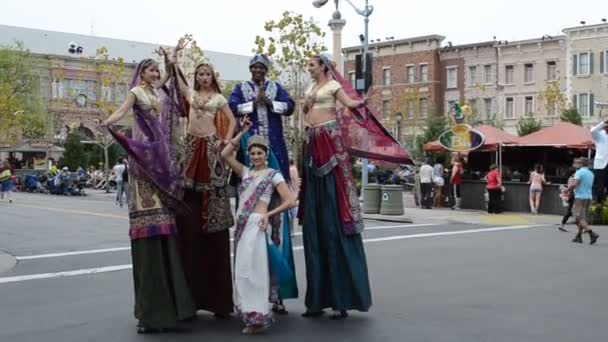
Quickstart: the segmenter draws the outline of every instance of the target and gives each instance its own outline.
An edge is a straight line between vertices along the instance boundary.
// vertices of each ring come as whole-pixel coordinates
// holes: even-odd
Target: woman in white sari
[[[251,137],[247,144],[247,150],[253,167],[249,168],[237,161],[235,153],[241,138],[251,127],[251,123],[248,118],[243,118],[241,122],[242,131],[222,150],[222,156],[230,166],[243,180],[239,188],[239,207],[237,211],[236,229],[234,236],[235,247],[234,282],[234,303],[245,324],[243,334],[253,334],[261,332],[268,328],[272,321],[270,310],[270,277],[266,231],[270,217],[279,214],[296,206],[295,199],[288,187],[280,171],[267,168],[268,146],[263,138],[256,135]],[[268,205],[275,188],[279,192],[282,204],[268,212]]]

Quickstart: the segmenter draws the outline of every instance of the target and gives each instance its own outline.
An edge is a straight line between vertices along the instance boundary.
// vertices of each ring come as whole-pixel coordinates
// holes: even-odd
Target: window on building
[[[390,114],[390,101],[388,100],[384,100],[382,103],[382,109],[383,117],[385,120],[389,118]]]
[[[40,94],[43,99],[47,100],[51,98],[51,87],[50,80],[47,76],[44,76],[40,77],[40,83],[39,87],[40,91]]]
[[[575,100],[574,102],[579,114],[583,117],[588,117],[592,116],[593,108],[593,94],[589,93],[579,93],[575,96]]]
[[[455,67],[451,67],[447,69],[447,87],[448,89],[453,88],[457,88],[457,68]]]
[[[527,116],[532,117],[534,113],[534,97],[532,96],[525,96],[524,101],[524,115]]]
[[[84,80],[68,79],[64,79],[62,83],[63,83],[63,87],[65,96],[69,98],[74,98],[81,94],[85,95],[89,104],[95,103],[97,100],[97,81],[93,80]]]
[[[506,66],[505,67],[505,84],[511,85],[509,84],[514,84],[514,66],[512,65],[508,65]]]
[[[352,87],[356,89],[356,73],[354,72],[349,72],[349,81]]]
[[[421,98],[420,101],[420,117],[424,118],[427,117],[429,109],[428,104],[428,98]]]
[[[577,73],[575,74],[582,75],[589,75],[590,73],[590,64],[591,66],[590,59],[590,53],[586,52],[584,53],[579,53],[578,56],[578,60]]]
[[[485,119],[490,120],[488,119],[492,119],[493,115],[492,110],[492,98],[485,98],[484,101],[484,109]]]
[[[477,66],[469,66],[469,83],[468,81],[469,86],[473,86],[479,83],[478,80],[477,70]]]
[[[423,82],[428,82],[428,65],[426,64],[421,64],[420,67],[420,81]]]
[[[494,76],[492,70],[492,65],[484,65],[484,80],[485,84],[492,84],[494,81]]]
[[[407,101],[407,114],[410,119],[415,117],[415,105],[414,101],[410,99],[410,100]]]
[[[548,109],[547,116],[553,117],[557,115],[557,104],[555,101],[551,101],[553,102],[548,103]]]
[[[514,98],[512,97],[507,97],[505,101],[505,118],[510,119],[514,118]]]
[[[456,101],[448,101],[447,106],[446,114],[447,113],[449,113],[452,109],[456,103]]]
[[[127,84],[123,83],[119,84],[116,84],[114,93],[115,95],[115,102],[118,104],[122,103],[125,101],[126,97],[128,91]]]
[[[524,69],[524,83],[533,83],[534,81],[534,68],[533,64],[529,63],[530,64],[525,64]]]
[[[557,80],[557,66],[555,61],[548,61],[547,64],[547,81],[553,81]]]
[[[409,83],[414,83],[415,81],[415,71],[414,66],[407,66],[406,69],[406,82]]]
[[[601,59],[600,63],[602,66],[600,72],[603,73],[608,73],[608,50],[606,50],[601,53]]]
[[[469,99],[468,101],[468,105],[471,111],[471,113],[475,114],[477,111],[477,99]]]
[[[383,85],[385,86],[389,86],[391,83],[391,69],[389,68],[384,68],[383,71]]]

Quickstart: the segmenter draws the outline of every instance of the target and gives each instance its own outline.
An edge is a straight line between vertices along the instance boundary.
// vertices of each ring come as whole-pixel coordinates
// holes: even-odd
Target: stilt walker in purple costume
[[[287,150],[283,132],[283,118],[293,114],[295,107],[295,103],[284,88],[277,81],[265,80],[271,63],[269,58],[264,55],[256,55],[250,61],[251,80],[242,82],[235,87],[229,101],[232,112],[238,117],[248,116],[253,124],[250,132],[241,138],[240,148],[237,154],[237,160],[247,166],[251,166],[247,151],[247,145],[250,137],[254,134],[261,136],[270,148],[268,159],[268,166],[280,171],[285,180],[290,184],[289,162]],[[280,288],[275,280],[271,289],[272,293],[277,299],[272,311],[282,314],[287,313],[281,299],[297,298],[298,292],[296,281],[290,232],[290,221],[288,212],[274,217],[271,223],[272,229],[271,237],[275,245],[277,245],[294,271],[294,278],[289,285],[282,284]],[[240,179],[233,174],[231,185],[240,184]],[[276,195],[271,203],[271,208],[279,204]]]
[[[161,80],[157,62],[151,59],[146,59],[139,63],[125,101],[118,110],[103,122],[100,126],[108,126],[114,138],[129,153],[129,215],[135,301],[134,315],[138,320],[138,333],[158,332],[176,327],[178,321],[193,317],[197,312],[182,269],[176,238],[175,211],[181,204],[182,183],[179,169],[174,162],[175,158],[171,142],[176,133],[180,94],[174,78],[168,72]],[[134,114],[134,123],[132,136],[128,137],[112,129],[111,125],[125,117],[132,110]]]

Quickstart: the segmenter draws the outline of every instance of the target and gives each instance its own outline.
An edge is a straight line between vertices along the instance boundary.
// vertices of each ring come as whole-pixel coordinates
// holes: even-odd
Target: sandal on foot
[[[330,319],[335,320],[339,320],[344,319],[348,317],[348,313],[345,311],[334,311],[330,317]]]
[[[246,326],[242,331],[243,334],[248,335],[253,335],[263,333],[267,328],[264,326]]]
[[[280,315],[287,315],[288,313],[284,305],[278,304],[274,304],[272,308],[272,311]]]

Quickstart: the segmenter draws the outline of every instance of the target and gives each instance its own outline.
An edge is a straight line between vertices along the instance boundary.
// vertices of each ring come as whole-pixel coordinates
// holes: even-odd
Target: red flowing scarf
[[[345,145],[350,153],[359,157],[399,164],[414,164],[409,154],[391,134],[386,129],[377,118],[378,116],[370,106],[366,106],[353,110],[344,107],[339,109],[338,116]],[[361,96],[356,92],[348,81],[333,67],[331,71],[334,78],[342,87],[348,96],[356,100],[360,100]]]

